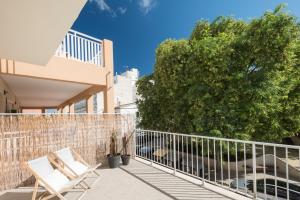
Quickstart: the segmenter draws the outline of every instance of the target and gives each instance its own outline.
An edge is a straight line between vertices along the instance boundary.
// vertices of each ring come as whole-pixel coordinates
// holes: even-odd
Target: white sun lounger
[[[83,192],[78,199],[81,199],[86,192],[87,192],[87,188],[80,184],[86,184],[81,177],[72,180],[65,175],[63,173],[60,169],[54,169],[49,161],[47,155],[27,162],[27,166],[34,176],[36,180],[34,189],[32,197],[32,200],[36,200],[37,193],[39,186],[43,186],[48,193],[48,195],[44,194],[38,198],[41,200],[46,200],[56,196],[62,200],[68,200],[61,194],[70,191],[76,186],[80,186],[83,190]]]
[[[91,166],[75,151],[68,147],[60,150],[53,153],[56,158],[58,159],[59,163],[62,163],[63,169],[69,174],[75,178],[88,175],[89,174],[93,173],[97,176],[99,176],[99,175],[96,171],[96,170],[100,165],[101,167],[101,163],[100,163],[95,166]]]

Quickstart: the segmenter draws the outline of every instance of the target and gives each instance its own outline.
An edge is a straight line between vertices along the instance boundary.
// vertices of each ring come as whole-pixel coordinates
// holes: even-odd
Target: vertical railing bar
[[[94,64],[93,61],[94,63],[93,50],[94,43],[91,41],[90,48],[90,58],[91,56],[90,63],[93,64]]]
[[[96,55],[98,55],[97,51],[98,53],[97,48],[98,50],[98,43],[95,42],[94,54],[95,58],[95,65],[99,66],[98,65],[98,56]]]
[[[247,183],[247,167],[246,158],[247,160],[246,155],[246,143],[243,143],[244,153],[244,173],[245,183]],[[247,195],[248,192],[248,187],[247,186],[245,187],[246,193]]]
[[[99,43],[96,43],[96,50],[95,55],[96,53],[95,57],[96,55],[96,65],[99,66]]]
[[[193,148],[193,140],[191,139],[193,139],[191,135],[190,139],[191,143],[191,169],[192,167],[191,172],[193,176],[194,174],[194,163],[193,160],[194,162]]]
[[[68,57],[72,59],[72,55],[73,57],[72,52],[72,36],[70,33],[69,38],[69,48],[68,52],[69,56]]]
[[[204,142],[202,137],[201,140],[201,145],[202,151],[201,149],[202,159],[202,183],[204,186],[205,182],[205,176],[204,161],[204,151],[203,153],[204,149]]]
[[[277,155],[276,150],[276,146],[274,146],[274,169],[275,183],[275,194],[276,200],[278,196],[277,191],[277,164],[276,153]]]
[[[136,130],[134,130],[133,135],[133,147],[132,151],[134,154],[133,156],[135,159],[136,155],[136,149],[137,149],[136,147],[137,143],[136,138]]]
[[[300,168],[300,147],[299,150],[299,154],[298,152],[299,160],[299,170]]]
[[[162,133],[160,133],[160,138],[159,136],[160,142],[160,151],[162,148]],[[159,160],[159,164],[160,162],[162,165],[162,160],[160,156]]]
[[[265,157],[265,145],[263,145],[263,164],[264,178],[264,198],[267,199],[266,186],[266,172]]]
[[[217,178],[217,174],[216,171],[217,173],[216,166],[216,151],[215,138],[213,141],[214,155],[214,181],[216,184]]]
[[[78,55],[77,56],[80,61],[82,61],[81,56],[81,40],[82,40],[79,36],[78,38],[78,45],[77,43],[78,49]]]
[[[228,145],[227,154],[228,154],[227,157],[228,161],[227,159],[227,163],[228,167],[227,165],[228,170],[227,168],[228,172],[228,181],[230,181],[230,144],[228,140],[227,142],[227,147]]]
[[[88,62],[91,63],[91,41],[88,41],[88,49],[87,53],[88,57]]]
[[[197,173],[196,174],[198,178],[199,176],[199,156],[198,147],[199,143],[198,145],[199,141],[197,137],[196,139],[196,162],[197,160],[196,167]]]
[[[287,196],[287,200],[288,200],[290,199],[289,194],[289,171],[288,164],[289,166],[288,162],[289,164],[288,153],[288,149],[289,148],[285,147],[285,151],[286,163],[286,186]]]
[[[223,187],[223,152],[222,141],[220,141],[220,153],[221,167],[220,165],[221,169],[221,184]]]
[[[72,58],[72,54],[71,56],[72,53],[71,46],[72,39],[70,34],[68,34],[68,58]]]
[[[165,141],[166,138],[164,137],[166,137],[164,133],[163,134],[163,149],[165,150],[166,149],[165,144],[166,144]],[[163,159],[163,164],[166,165],[166,161],[167,160]]]
[[[136,130],[136,132],[135,136],[137,141],[137,145],[135,147],[136,155],[140,156],[139,155],[140,144],[139,137],[139,130]]]
[[[135,130],[137,131],[136,135],[137,139],[136,154],[139,156],[140,156],[139,153],[141,144],[140,146],[140,130]]]
[[[161,149],[161,145],[160,141],[161,137],[160,133],[157,133],[157,147],[160,151]],[[160,157],[157,157],[157,162],[160,163]]]
[[[256,170],[256,147],[255,143],[252,143],[252,152],[253,160],[252,158],[253,162],[252,164],[253,166],[253,196],[256,200],[257,196],[257,185]]]
[[[186,160],[187,158],[186,162],[187,160],[186,165],[186,171],[188,174],[189,170],[189,166],[188,159],[189,155],[188,148],[189,144],[188,146],[188,137],[186,136],[185,135],[186,139]]]
[[[238,178],[238,152],[237,154],[238,151],[237,146],[237,142],[235,142],[235,155],[236,169],[236,180],[240,180]],[[235,185],[237,185],[236,190],[238,190],[238,184]]]
[[[183,143],[184,143],[183,139],[183,135],[181,137],[182,139],[181,143],[181,147],[182,161],[182,170],[184,173],[184,157],[183,148],[184,150]]]
[[[100,65],[102,67],[104,67],[103,58],[103,43],[100,43],[99,48],[100,46],[100,55],[99,53]]]
[[[88,60],[87,55],[88,43],[86,39],[84,39],[84,43],[86,43],[84,45],[85,49],[84,47],[84,52],[85,56],[84,57],[84,61],[87,62]]]
[[[178,159],[177,157],[178,164],[178,168],[180,171],[179,167],[180,169],[180,153],[179,155],[180,151],[179,153],[180,150],[179,145],[180,141],[180,137],[181,136],[177,135],[177,141],[178,139],[177,144],[177,150],[178,148],[177,153]]]
[[[169,146],[170,140],[169,142],[170,139],[168,134],[166,134],[166,140],[167,154],[167,161],[166,165],[169,166]]]
[[[80,43],[81,49],[81,59],[84,63],[84,38],[81,38],[81,45]]]
[[[208,180],[210,181],[211,180],[210,177],[210,150],[209,139],[207,139],[207,144],[208,154],[207,158],[208,156]]]
[[[97,43],[93,42],[93,54],[92,52],[93,60],[94,60],[93,63],[94,64],[96,65],[96,55],[95,48],[96,44]]]
[[[149,138],[148,132],[145,132],[146,136],[145,144],[146,148],[146,158],[148,159],[149,158],[148,153],[149,155],[148,146],[148,139],[149,141],[148,136]],[[151,164],[152,164],[152,163],[151,162]]]
[[[77,59],[78,59],[77,56],[77,52],[78,48],[77,50],[77,44],[78,36],[75,35],[74,38],[74,58]]]
[[[100,64],[100,43],[97,43],[97,65],[99,68]]]
[[[139,145],[139,141],[137,135],[138,135],[138,131],[136,128],[134,131],[135,133],[135,135],[136,139],[135,137],[136,143],[134,151],[135,149],[135,155],[138,156],[138,150],[137,152]],[[97,139],[98,139],[96,136],[96,141],[97,143]]]
[[[92,59],[93,57],[92,62],[94,64],[96,64],[95,60],[96,60],[95,54],[96,56],[95,51],[95,42],[92,42]]]
[[[173,134],[173,160],[174,174],[176,174],[176,142],[175,144],[176,139],[175,141],[176,137],[175,139],[175,134]]]
[[[98,43],[95,42],[94,45],[94,53],[95,61],[95,65],[97,65],[98,67],[97,56],[97,47]]]
[[[158,136],[157,138],[158,134],[159,133],[155,133],[155,147],[156,151],[154,152],[160,151],[160,148],[158,148]],[[160,157],[156,154],[154,157],[156,162],[158,163],[158,157]]]
[[[153,152],[152,154],[153,150],[153,144],[152,140],[153,136],[153,132],[151,130],[150,135],[150,153],[149,151],[150,155],[151,165],[153,165]]]

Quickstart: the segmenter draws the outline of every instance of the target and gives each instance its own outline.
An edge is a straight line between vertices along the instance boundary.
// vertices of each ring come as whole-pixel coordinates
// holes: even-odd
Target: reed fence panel
[[[108,154],[109,146],[109,141],[112,131],[118,132],[118,147],[121,151],[122,136],[125,134],[129,135],[133,133],[135,126],[135,118],[133,115],[103,114],[82,114],[62,115],[56,114],[54,115],[0,115],[0,191],[17,187],[32,183],[32,177],[26,168],[25,162],[32,159],[49,154],[49,153],[65,147],[72,147],[89,163],[93,165],[99,162],[105,162],[105,155]]]

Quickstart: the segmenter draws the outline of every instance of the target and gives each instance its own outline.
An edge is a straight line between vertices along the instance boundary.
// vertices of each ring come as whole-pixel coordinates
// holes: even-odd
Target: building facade
[[[119,75],[117,73],[114,78],[114,104],[115,112],[118,113],[136,113],[137,111],[137,107],[136,103],[137,99],[137,90],[136,83],[139,77],[139,72],[137,68],[132,68],[127,70],[123,73]],[[94,108],[96,113],[102,113],[104,109],[103,108],[103,92],[102,94],[101,92],[94,96],[95,99],[94,104],[95,102]]]
[[[110,113],[114,113],[114,86],[113,45],[112,41],[99,39],[70,29],[83,7],[87,1],[83,0],[75,1],[67,0],[66,2],[36,1],[14,3],[15,1],[6,1],[0,6],[0,21],[9,19],[11,23],[3,22],[0,37],[0,113],[6,113],[25,112],[27,113],[48,112],[75,113],[75,111],[91,113],[94,112],[94,95],[100,92],[103,94],[103,112]],[[57,13],[61,10],[67,17],[61,18]],[[11,12],[10,7],[19,12]],[[24,28],[23,23],[28,25]],[[29,26],[26,20],[30,21]],[[24,6],[29,9],[24,10]],[[85,106],[85,110],[80,108]]]

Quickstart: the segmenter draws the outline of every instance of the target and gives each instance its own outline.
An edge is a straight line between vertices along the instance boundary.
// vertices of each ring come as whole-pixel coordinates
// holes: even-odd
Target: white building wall
[[[136,102],[137,98],[136,91],[137,91],[136,87],[136,83],[138,79],[139,75],[139,73],[138,69],[134,68],[131,69],[126,71],[120,75],[116,75],[114,78],[114,103],[116,108],[116,112],[123,112],[123,107],[125,110],[128,106],[126,106],[127,104],[132,104]],[[95,98],[97,104],[96,109],[95,109],[97,113],[102,113],[104,109],[103,98],[103,92],[99,92]],[[135,113],[138,109],[134,109],[130,108],[126,110],[131,110]],[[125,105],[123,106],[119,107],[120,105]],[[131,105],[130,106],[131,107],[133,106]],[[135,107],[137,106],[133,105]]]

